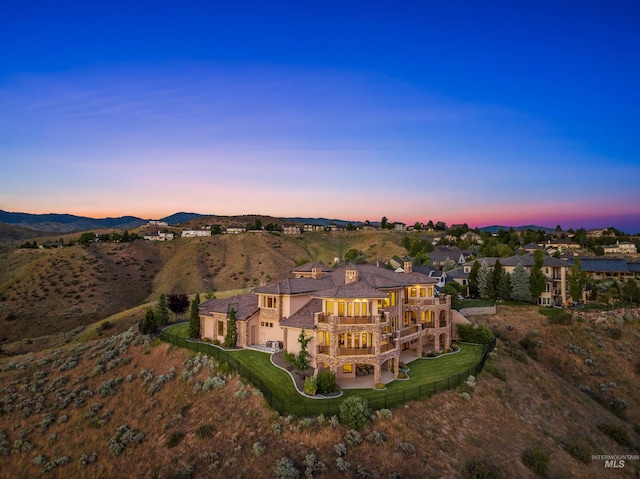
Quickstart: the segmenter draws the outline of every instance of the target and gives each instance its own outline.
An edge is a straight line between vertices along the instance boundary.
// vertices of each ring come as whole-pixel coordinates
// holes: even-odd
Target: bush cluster
[[[521,458],[523,464],[536,474],[543,477],[547,476],[549,464],[550,464],[550,455],[543,450],[537,447],[531,447],[523,451]]]

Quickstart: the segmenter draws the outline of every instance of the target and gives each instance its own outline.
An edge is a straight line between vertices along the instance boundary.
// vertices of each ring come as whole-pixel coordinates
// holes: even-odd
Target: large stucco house
[[[317,370],[328,369],[335,373],[338,379],[355,378],[358,372],[371,371],[372,385],[381,382],[382,369],[398,374],[401,353],[419,356],[431,351],[437,352],[450,347],[452,336],[452,323],[466,321],[460,314],[451,310],[450,296],[437,297],[434,279],[413,271],[411,263],[407,261],[402,274],[385,268],[367,264],[349,265],[333,269],[319,263],[308,263],[295,269],[292,277],[256,288],[251,293],[218,300],[210,300],[200,304],[201,337],[224,342],[230,311],[234,311],[238,333],[237,347],[249,347],[254,345],[271,347],[277,345],[294,354],[300,351],[298,339],[302,331],[312,338],[307,348],[311,356],[311,366]]]
[[[569,304],[570,298],[568,284],[568,274],[571,264],[567,261],[550,256],[545,255],[542,267],[542,272],[546,279],[545,289],[537,300],[537,304],[545,306]],[[505,272],[512,274],[518,264],[521,264],[530,274],[534,264],[535,258],[533,253],[528,253],[523,255],[517,255],[506,258],[487,257],[478,259],[479,263],[487,265],[490,269],[494,267],[496,261],[499,260]],[[465,263],[463,266],[463,272],[468,276],[476,260]]]

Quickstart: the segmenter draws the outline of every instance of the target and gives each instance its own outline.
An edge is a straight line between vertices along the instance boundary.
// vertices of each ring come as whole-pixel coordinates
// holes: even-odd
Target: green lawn
[[[468,374],[467,370],[478,364],[482,357],[483,349],[481,345],[461,344],[459,353],[428,359],[417,359],[408,364],[410,380],[397,380],[387,384],[387,389],[382,391],[371,389],[345,389],[341,397],[323,400],[306,398],[298,393],[290,376],[285,372],[271,363],[269,353],[252,350],[244,350],[228,351],[229,356],[236,360],[254,376],[253,383],[261,382],[266,396],[274,400],[274,406],[282,412],[299,416],[315,415],[320,413],[335,414],[338,406],[346,396],[356,395],[367,399],[372,407],[378,409],[384,407],[394,407],[413,399],[418,399],[454,386],[465,380]],[[188,335],[188,323],[169,327],[167,332],[184,337]]]

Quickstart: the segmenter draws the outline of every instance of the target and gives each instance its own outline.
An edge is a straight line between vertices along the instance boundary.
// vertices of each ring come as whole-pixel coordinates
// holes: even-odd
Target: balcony
[[[324,313],[316,313],[316,319],[317,323],[322,324],[354,325],[364,325],[380,323],[384,323],[386,319],[378,315],[374,315],[362,317],[356,317],[340,316],[328,315]]]
[[[317,353],[320,354],[324,354],[329,355],[330,353],[330,347],[328,346],[320,345],[318,346],[317,347]]]
[[[444,297],[432,298],[415,298],[409,297],[405,299],[404,304],[410,306],[428,306],[445,305],[450,303],[450,299],[449,295]]]
[[[338,356],[349,356],[370,355],[374,355],[374,348],[369,347],[367,348],[338,348]]]
[[[416,333],[420,331],[420,327],[418,325],[414,325],[403,329],[400,332],[400,338],[403,338],[411,335]]]
[[[381,353],[384,353],[388,351],[393,350],[397,347],[396,346],[393,342],[387,342],[389,343],[385,343],[381,344]]]

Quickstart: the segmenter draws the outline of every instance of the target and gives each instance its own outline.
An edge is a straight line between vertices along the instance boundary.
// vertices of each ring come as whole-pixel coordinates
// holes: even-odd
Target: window
[[[326,301],[326,314],[329,315],[333,315],[334,313],[334,302],[332,301]]]
[[[338,316],[344,316],[345,310],[345,305],[344,301],[339,301],[338,304]]]
[[[263,326],[265,325],[264,321],[261,321],[260,325]]]
[[[421,288],[420,287],[419,292],[420,297],[425,297],[426,295],[426,288]]]
[[[413,288],[410,288],[410,297],[415,298],[417,295],[417,289],[415,287],[411,287]]]
[[[391,306],[394,306],[394,308],[397,304],[397,292],[393,291],[395,292],[391,292]]]
[[[224,321],[218,320],[217,322],[218,336],[224,336]]]
[[[349,364],[345,364],[343,367],[343,373],[351,374],[353,371],[353,364],[351,363]]]
[[[347,302],[347,316],[352,317],[353,315],[353,303],[351,302]]]
[[[277,307],[277,297],[273,296],[263,296],[263,300],[262,304],[263,308],[276,309]]]

